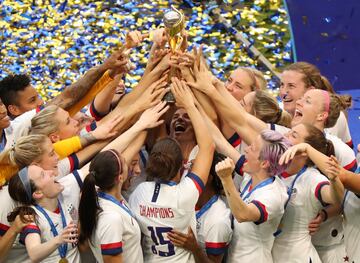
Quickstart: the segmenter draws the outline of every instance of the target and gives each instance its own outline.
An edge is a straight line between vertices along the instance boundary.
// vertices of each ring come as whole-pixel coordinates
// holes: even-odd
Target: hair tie
[[[32,196],[31,188],[30,184],[30,181],[28,177],[28,168],[26,167],[22,169],[18,172],[18,175],[24,187],[28,197],[31,202]]]
[[[93,170],[94,171],[90,171],[90,173],[96,180],[96,172]]]
[[[329,113],[330,107],[330,97],[329,92],[328,92],[324,90],[323,89],[323,93],[325,104],[325,110],[328,114]]]

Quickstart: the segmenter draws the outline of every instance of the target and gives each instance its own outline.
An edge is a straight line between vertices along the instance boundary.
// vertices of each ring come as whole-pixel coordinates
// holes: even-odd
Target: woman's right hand
[[[75,244],[78,242],[78,229],[76,224],[72,223],[71,223],[65,227],[61,233],[56,237],[58,242],[56,242],[60,245],[64,243],[68,243]]]
[[[147,129],[156,127],[164,122],[164,120],[159,120],[159,119],[169,108],[165,101],[161,101],[156,105],[155,106],[144,111],[137,122],[140,126],[143,129]]]
[[[307,152],[307,148],[309,147],[309,144],[305,143],[299,143],[301,144],[297,144],[291,147],[287,150],[284,153],[279,160],[279,164],[281,165],[289,163],[294,158],[296,154],[303,154]]]
[[[190,89],[186,84],[184,81],[180,81],[178,78],[174,77],[172,79],[171,90],[174,96],[176,101],[176,105],[179,107],[188,108],[195,105],[194,97]]]
[[[11,229],[12,227],[14,231],[19,234],[25,226],[30,225],[28,224],[34,222],[34,216],[32,215],[24,215],[24,219],[25,221],[22,220],[20,215],[17,215],[11,225]]]
[[[226,159],[216,164],[215,169],[215,170],[217,174],[221,180],[228,178],[232,178],[232,173],[235,167],[235,165],[232,159],[228,157]]]

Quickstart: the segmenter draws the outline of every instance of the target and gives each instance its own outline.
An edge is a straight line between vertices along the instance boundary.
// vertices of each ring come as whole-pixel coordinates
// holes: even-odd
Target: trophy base
[[[172,104],[176,102],[175,98],[172,92],[170,91],[168,92],[164,95],[164,96],[162,100],[167,102],[168,103],[172,103]]]

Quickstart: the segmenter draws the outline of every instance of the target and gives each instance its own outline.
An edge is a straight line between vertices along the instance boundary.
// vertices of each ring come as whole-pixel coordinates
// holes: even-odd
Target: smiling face
[[[71,117],[70,118],[69,113],[61,108],[60,107],[57,111],[57,112],[55,117],[59,124],[59,129],[56,133],[58,137],[58,140],[61,140],[69,138],[75,136],[80,132],[79,127],[79,122]]]
[[[58,165],[59,159],[57,154],[54,149],[53,145],[50,139],[46,139],[46,140],[42,146],[43,152],[43,154],[39,157],[39,161],[35,163],[45,170],[52,170],[57,177],[58,173]]]
[[[305,82],[303,80],[304,74],[291,70],[285,70],[281,75],[280,93],[280,97],[283,103],[284,107],[284,109],[288,112],[293,116],[295,112],[296,105],[296,101],[302,97],[308,89],[306,86]]]
[[[252,91],[252,90],[251,86],[254,85],[254,82],[247,72],[239,68],[232,72],[232,73],[225,84],[226,89],[228,90],[235,99],[239,101],[244,98],[244,96],[248,93]]]
[[[315,89],[311,89],[305,93],[303,97],[297,101],[295,113],[291,123],[292,127],[293,126],[303,123],[310,124],[322,130],[324,128],[324,124],[328,115],[328,113],[324,111],[324,104],[325,100],[322,90]]]
[[[33,194],[35,198],[35,199],[46,198],[55,198],[63,191],[64,187],[64,186],[59,183],[55,180],[55,174],[53,170],[45,170],[38,166],[34,165],[30,165],[28,168],[28,173],[30,178],[35,184],[37,190]]]
[[[185,109],[181,108],[174,113],[170,126],[170,135],[171,137],[179,142],[186,141],[196,141],[196,139],[192,124],[190,119]]]
[[[294,125],[291,130],[284,135],[293,145],[305,142],[305,140],[309,134],[306,128],[303,124],[299,124],[295,126]]]
[[[259,172],[261,169],[261,165],[262,161],[259,159],[261,150],[264,146],[264,142],[260,135],[259,134],[255,140],[254,140],[252,144],[245,149],[245,157],[247,161],[245,162],[243,167],[243,171],[249,174],[253,174]]]
[[[35,109],[43,104],[43,100],[39,97],[39,95],[36,90],[32,85],[28,85],[28,86],[23,89],[25,90],[18,91],[16,94],[16,104],[10,105],[9,106],[9,110],[12,115],[16,117],[28,111]]]

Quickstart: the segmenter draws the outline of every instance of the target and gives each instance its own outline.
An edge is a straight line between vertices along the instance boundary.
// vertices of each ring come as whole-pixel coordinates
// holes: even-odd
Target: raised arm
[[[221,180],[231,211],[235,219],[239,222],[245,222],[250,221],[255,222],[259,220],[261,216],[259,209],[252,203],[248,204],[245,203],[240,196],[239,192],[236,189],[234,183],[232,179],[232,173],[235,166],[233,161],[229,157],[223,161],[218,163],[215,168],[216,172]]]
[[[333,167],[329,161],[329,157],[318,151],[310,145],[306,143],[301,143],[296,145],[295,145],[288,149],[279,160],[279,164],[287,163],[294,158],[296,154],[306,154],[315,164],[328,178],[330,182],[330,188],[326,186],[322,188],[321,193],[322,198],[326,203],[333,204],[339,204],[342,202],[344,191],[344,187],[339,178],[336,167]]]
[[[212,161],[212,157],[214,152],[214,144],[210,135],[207,131],[207,127],[200,113],[196,107],[193,96],[189,88],[184,81],[181,81],[176,78],[172,78],[172,84],[171,89],[175,97],[178,107],[182,107],[186,110],[188,114],[194,129],[195,134],[197,143],[199,147],[199,151],[196,157],[193,165],[192,170],[196,175],[200,177],[204,184],[206,184],[208,177]]]
[[[125,68],[124,67],[128,62],[128,58],[123,53],[123,49],[120,49],[112,54],[104,63],[98,66],[92,68],[83,76],[78,80],[76,82],[65,88],[63,92],[53,99],[49,101],[46,105],[52,105],[54,104],[59,106],[66,110],[68,110],[83,98],[96,83],[103,75],[108,69],[109,71],[108,73],[111,79],[120,72],[118,71]]]
[[[207,70],[204,65],[201,65],[200,68],[194,67],[194,75],[197,80],[195,83],[189,83],[190,86],[201,91],[211,98],[221,118],[225,121],[232,127],[233,127],[240,136],[247,144],[251,144],[252,140],[261,132],[254,130],[252,126],[248,124],[247,117],[247,113],[236,100],[234,103],[234,98],[230,99],[225,98],[214,86],[211,81],[212,76]],[[205,80],[208,79],[208,81],[197,81],[199,80]]]

